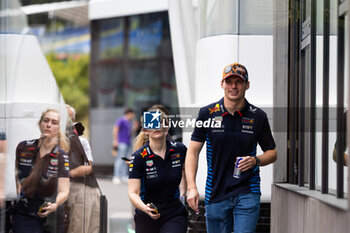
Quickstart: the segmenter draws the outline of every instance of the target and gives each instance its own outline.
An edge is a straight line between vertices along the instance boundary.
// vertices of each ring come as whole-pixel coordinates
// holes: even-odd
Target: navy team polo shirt
[[[260,182],[259,167],[255,166],[247,171],[241,173],[240,179],[233,178],[233,175],[236,157],[251,156],[256,156],[257,144],[258,142],[263,151],[271,150],[275,148],[275,143],[272,136],[266,113],[262,110],[251,104],[245,99],[245,105],[241,111],[236,111],[232,116],[224,107],[223,98],[219,101],[211,104],[200,109],[197,120],[205,121],[208,120],[221,121],[221,128],[212,128],[196,127],[193,132],[191,138],[192,141],[203,142],[207,142],[207,167],[208,167],[206,184],[205,199],[206,204],[219,202],[240,194],[249,193],[254,193],[261,194],[260,189]]]
[[[179,186],[182,176],[182,170],[184,165],[187,148],[182,143],[169,141],[167,140],[166,144],[167,146],[164,160],[159,156],[153,153],[148,142],[141,148],[132,155],[132,160],[129,166],[129,179],[141,179],[141,189],[140,196],[144,203],[157,203],[170,202],[179,198],[180,194]]]
[[[39,140],[37,139],[35,140],[23,141],[19,143],[16,149],[16,164],[18,171],[18,177],[20,181],[29,176],[35,164],[38,152],[39,152]],[[59,147],[55,146],[49,154],[50,158],[50,161],[43,175],[43,179],[47,179],[50,177],[54,177],[61,178],[59,177],[69,178],[69,160],[67,152],[66,152]]]

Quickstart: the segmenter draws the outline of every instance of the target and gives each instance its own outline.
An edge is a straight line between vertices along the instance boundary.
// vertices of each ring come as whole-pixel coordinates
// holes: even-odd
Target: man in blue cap
[[[199,195],[195,181],[199,152],[206,141],[207,153],[207,163],[208,167],[205,196],[207,233],[231,233],[234,227],[234,232],[255,232],[260,209],[260,182],[259,167],[273,163],[277,158],[277,153],[266,113],[262,110],[248,102],[245,98],[245,92],[249,89],[250,84],[246,67],[237,63],[225,66],[221,80],[221,86],[224,91],[224,97],[217,102],[208,105],[200,109],[197,121],[205,121],[209,119],[221,122],[221,128],[198,127],[198,123],[192,134],[186,157],[185,168],[188,191],[187,200],[190,207],[198,213],[198,205]],[[258,156],[255,151],[258,143],[264,153]],[[235,165],[241,172],[239,176],[234,176]],[[237,165],[236,161],[237,157],[243,157]]]

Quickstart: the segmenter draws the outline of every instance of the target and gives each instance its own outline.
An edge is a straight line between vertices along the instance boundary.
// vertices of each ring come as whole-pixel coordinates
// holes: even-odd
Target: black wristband
[[[260,166],[260,159],[258,157],[254,157],[256,161],[256,166]]]

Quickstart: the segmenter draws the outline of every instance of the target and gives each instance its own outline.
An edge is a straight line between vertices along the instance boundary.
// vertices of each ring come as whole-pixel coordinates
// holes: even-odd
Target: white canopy
[[[60,18],[73,22],[78,26],[83,25],[89,25],[88,12],[88,0],[77,0],[75,1],[68,1],[51,3],[31,5],[21,7],[21,10],[27,15],[42,13],[48,12],[49,13]]]

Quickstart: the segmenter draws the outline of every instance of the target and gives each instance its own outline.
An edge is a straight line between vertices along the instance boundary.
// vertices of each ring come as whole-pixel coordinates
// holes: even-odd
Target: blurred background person
[[[72,122],[72,126],[74,130],[70,130],[69,138],[70,142],[69,161],[70,159],[70,191],[68,199],[69,214],[68,233],[98,233],[100,225],[100,192],[99,187],[93,172],[93,166],[92,168],[93,160],[90,144],[86,138],[82,137],[84,130],[84,126],[79,122],[75,122],[75,118],[76,112],[74,108],[68,105],[66,105],[69,116]]]
[[[135,116],[134,109],[128,108],[124,111],[124,115],[118,118],[115,122],[113,129],[113,150],[112,154],[115,156],[114,169],[113,183],[118,184],[122,181],[127,182],[128,178],[128,170],[127,165],[123,159],[123,157],[128,157],[131,153],[131,137],[133,130],[133,126],[132,121]]]
[[[58,111],[54,109],[48,109],[43,112],[39,122],[39,127],[41,134],[39,139],[24,141],[20,142],[16,148],[17,190],[18,196],[13,220],[15,233],[22,233],[63,232],[63,212],[61,205],[67,200],[69,192],[69,162],[67,152],[69,149],[69,143],[67,139],[60,131],[60,116]]]
[[[183,233],[187,232],[188,222],[187,218],[188,214],[183,204],[180,200],[186,193],[186,187],[184,171],[184,163],[187,149],[182,143],[167,140],[168,128],[162,127],[159,129],[142,129],[136,138],[134,148],[137,151],[132,155],[132,159],[129,166],[130,173],[129,178],[128,192],[130,201],[136,208],[134,217],[136,233]],[[167,124],[167,119],[163,111],[159,107],[150,109],[147,111],[153,111],[160,114],[161,123],[164,118]]]

